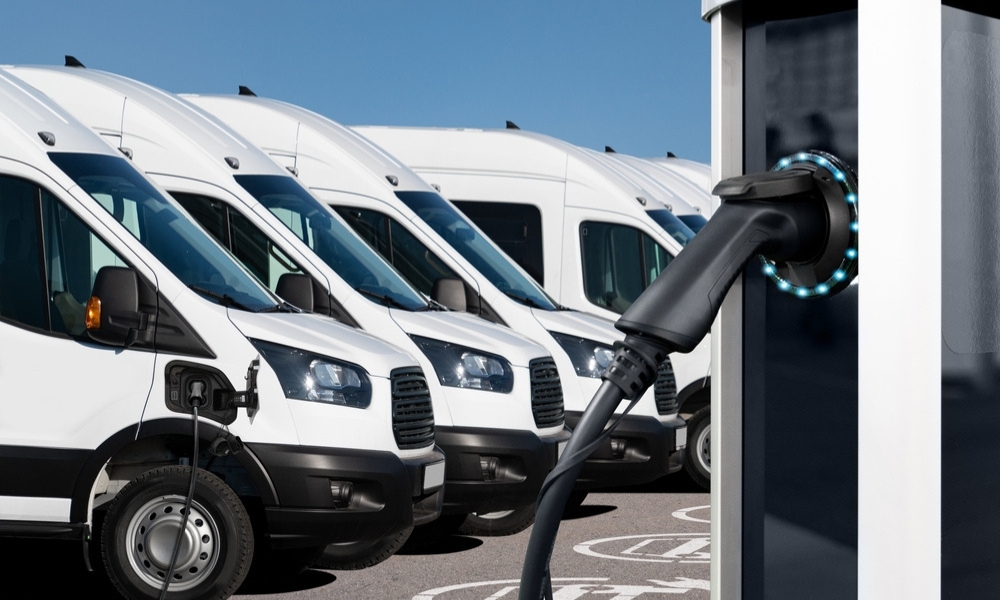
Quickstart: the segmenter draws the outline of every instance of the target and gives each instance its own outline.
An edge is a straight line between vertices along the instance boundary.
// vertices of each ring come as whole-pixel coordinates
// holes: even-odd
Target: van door
[[[566,229],[567,243],[564,248],[564,269],[566,273],[560,301],[573,308],[614,320],[620,316],[666,267],[673,258],[672,252],[659,243],[640,223],[630,218],[600,211],[582,210],[569,207],[567,211]],[[570,273],[577,275],[571,279]]]
[[[71,497],[80,468],[92,450],[120,430],[137,427],[152,385],[155,355],[151,346],[127,349],[104,346],[88,339],[84,325],[84,313],[98,269],[105,266],[132,266],[52,193],[29,179],[0,174],[0,420],[0,519],[67,522],[70,514]]]

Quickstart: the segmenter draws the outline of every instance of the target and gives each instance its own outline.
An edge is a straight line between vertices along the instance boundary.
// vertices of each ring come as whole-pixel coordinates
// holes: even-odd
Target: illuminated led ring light
[[[813,298],[822,297],[849,284],[857,272],[858,262],[858,200],[856,176],[851,168],[838,158],[824,152],[813,150],[806,152],[801,152],[781,159],[772,170],[781,171],[789,168],[796,163],[811,163],[829,171],[842,190],[850,216],[850,226],[849,240],[840,264],[827,280],[812,286],[796,285],[779,274],[780,267],[776,263],[761,256],[764,274],[774,281],[779,289],[801,298]]]

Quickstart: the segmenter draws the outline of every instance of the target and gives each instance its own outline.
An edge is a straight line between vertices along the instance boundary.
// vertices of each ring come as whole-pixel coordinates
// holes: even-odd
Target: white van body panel
[[[439,312],[420,312],[405,321],[395,317],[398,312],[375,303],[360,294],[318,258],[269,211],[234,181],[233,175],[276,175],[290,178],[290,173],[225,124],[179,97],[115,75],[90,71],[81,74],[59,69],[20,69],[26,78],[59,87],[59,95],[67,105],[87,122],[93,121],[85,106],[77,107],[73,94],[88,95],[95,86],[105,91],[114,90],[124,108],[117,125],[123,133],[122,143],[134,152],[134,161],[159,183],[173,192],[201,193],[225,201],[245,215],[272,240],[281,240],[281,249],[306,268],[366,330],[412,354],[428,378],[437,424],[523,429],[545,434],[561,431],[561,427],[542,430],[535,427],[530,405],[530,388],[526,368],[515,376],[516,396],[521,399],[517,409],[510,410],[511,396],[469,389],[447,388],[439,384],[432,364],[409,337],[401,323],[427,323],[420,331],[435,331],[432,338],[496,353],[525,368],[531,359],[545,356],[544,349],[519,336],[512,336],[487,322],[468,322],[465,327],[456,327]],[[304,130],[283,141],[308,150],[310,138]],[[466,404],[461,421],[455,421],[450,405],[457,402]],[[261,119],[257,124],[280,135],[288,129]],[[99,121],[107,111],[92,114],[95,129],[103,130],[113,123]],[[501,402],[502,410],[494,412],[484,411],[484,403]],[[226,163],[226,156],[240,161],[238,170]],[[369,436],[359,447],[366,448],[379,439]],[[368,368],[367,361],[359,357],[352,360]],[[351,351],[333,356],[352,357]],[[378,374],[387,377],[388,369]],[[352,336],[364,335],[352,330]],[[355,344],[359,351],[365,344]]]
[[[607,320],[616,321],[620,315],[589,301],[584,290],[581,260],[581,224],[591,220],[628,225],[651,237],[673,256],[683,247],[644,213],[648,206],[665,207],[659,185],[647,178],[626,176],[633,171],[618,167],[603,155],[541,134],[516,130],[490,130],[365,126],[351,128],[384,147],[430,183],[441,188],[441,193],[449,199],[504,202],[537,205],[544,215],[560,216],[560,220],[547,225],[543,219],[545,275],[544,288],[563,305]],[[710,335],[689,355],[671,354],[678,390],[703,381],[710,371]],[[496,186],[503,179],[517,181],[518,185]],[[564,185],[562,197],[558,195],[557,184]],[[552,209],[552,205],[562,206],[561,215]],[[647,206],[640,204],[639,197],[646,199]],[[559,273],[558,279],[549,275]]]
[[[23,160],[35,165],[53,165],[47,171],[59,186],[46,186],[69,208],[158,288],[216,355],[215,359],[137,352],[120,352],[124,355],[140,355],[147,381],[141,388],[154,392],[136,420],[104,418],[107,427],[116,431],[129,424],[156,419],[185,417],[171,411],[163,400],[164,366],[176,358],[217,368],[240,390],[250,364],[259,354],[232,320],[239,321],[239,326],[266,341],[293,347],[308,347],[319,354],[362,363],[373,379],[373,386],[381,378],[386,386],[390,370],[415,363],[407,354],[367,335],[329,320],[322,322],[308,315],[263,315],[228,309],[205,300],[164,268],[146,248],[129,236],[115,220],[47,159],[48,147],[39,141],[32,155]],[[228,429],[248,441],[290,444],[300,443],[290,407],[311,403],[322,409],[308,423],[334,432],[347,415],[359,422],[356,428],[384,432],[392,421],[366,410],[286,399],[270,368],[262,361],[259,377],[262,410],[251,419],[242,410]],[[110,74],[89,71],[79,77],[58,68],[3,67],[0,77],[13,82],[12,72],[22,80],[21,85],[46,102],[50,98],[23,84],[38,83],[56,92],[76,110],[84,110],[98,98],[102,101],[93,105],[106,107],[108,89],[87,78],[129,81]],[[103,142],[67,112],[53,107],[57,120],[50,117],[46,128],[56,135],[54,150],[122,156],[114,147]],[[91,449],[100,438],[91,428],[79,427],[75,434],[89,439],[73,439],[64,445]],[[369,436],[365,447],[401,453],[390,435]],[[329,434],[311,441],[315,445],[344,447]],[[118,112],[117,123],[104,123],[104,127],[121,130],[122,113]],[[91,99],[81,108],[72,103],[74,97]],[[261,166],[281,172],[271,161],[261,160]],[[108,118],[107,109],[95,110],[96,118]],[[148,87],[134,82],[136,95]],[[140,371],[138,367],[125,373],[128,378]],[[0,144],[14,136],[2,135]],[[139,114],[139,105],[133,103],[134,114]],[[274,378],[274,387],[269,390],[269,378]],[[65,132],[54,126],[65,123]],[[7,145],[0,145],[0,152],[7,152]],[[118,106],[126,104],[122,95]],[[101,386],[114,384],[101,380]],[[307,331],[310,338],[301,339]],[[223,128],[217,136],[224,137]],[[76,368],[73,364],[61,368]]]
[[[300,178],[318,198],[332,204],[366,207],[388,214],[401,223],[411,223],[411,231],[455,271],[471,278],[484,300],[492,306],[511,329],[543,346],[555,360],[563,383],[564,401],[567,410],[583,411],[593,395],[583,391],[599,379],[573,377],[575,370],[570,358],[528,308],[508,298],[466,261],[455,253],[437,234],[395,196],[395,191],[434,191],[423,180],[382,149],[350,130],[324,117],[298,107],[267,99],[224,96],[204,96],[192,95],[185,98],[217,115],[274,156],[295,154],[297,161],[312,160],[312,168],[306,169],[306,163],[299,162]],[[280,146],[293,138],[289,134],[267,137],[270,127],[257,127],[258,123],[271,119],[268,115],[279,112],[294,118],[284,122],[287,128],[296,127],[299,150]],[[539,178],[554,180],[565,172],[565,159],[560,160],[553,153],[554,160],[542,166],[552,172],[544,172],[534,162],[525,162],[523,166]],[[560,322],[559,331],[581,337],[594,333],[592,329],[580,330],[575,320]],[[602,336],[594,339],[610,346],[622,336],[608,324]],[[635,409],[637,414],[657,414],[651,390],[640,408]],[[355,188],[348,188],[343,181],[366,180]],[[561,320],[560,311],[555,311],[552,319]],[[387,176],[395,177],[396,185],[392,184]]]
[[[711,165],[690,160],[672,157],[657,157],[645,159],[660,167],[683,177],[687,179],[711,195],[713,185]]]

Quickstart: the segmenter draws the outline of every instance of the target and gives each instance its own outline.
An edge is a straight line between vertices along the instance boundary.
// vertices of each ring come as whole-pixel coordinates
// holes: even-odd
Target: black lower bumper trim
[[[600,488],[647,483],[667,474],[678,471],[682,466],[683,450],[676,450],[676,429],[684,425],[683,420],[677,419],[665,424],[652,416],[626,415],[607,441],[590,455],[574,489],[580,491],[587,491]],[[566,411],[566,423],[571,430],[579,422],[582,412]]]
[[[378,540],[414,525],[414,505],[439,492],[440,488],[423,493],[423,466],[443,460],[444,454],[438,449],[419,459],[402,460],[392,452],[249,443],[248,447],[258,458],[271,478],[278,497],[278,505],[264,507],[271,544],[275,548],[309,547],[337,543]],[[347,505],[338,504],[331,491],[331,481],[350,482],[353,488],[352,498]],[[428,520],[425,505],[420,520]]]
[[[436,426],[436,442],[444,451],[447,458],[444,503],[442,512],[446,514],[482,513],[519,508],[534,503],[545,477],[556,463],[559,443],[569,439],[570,432],[564,428],[559,434],[540,438],[531,431],[480,428]]]

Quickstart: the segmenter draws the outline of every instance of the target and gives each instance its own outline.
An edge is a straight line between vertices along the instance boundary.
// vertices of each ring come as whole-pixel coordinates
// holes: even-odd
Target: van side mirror
[[[280,276],[276,288],[276,294],[283,299],[292,305],[304,311],[314,312],[315,308],[315,301],[313,281],[309,275],[301,274],[285,273]]]
[[[467,306],[465,285],[463,281],[457,278],[442,277],[435,280],[432,286],[431,295],[432,300],[452,310],[463,312],[467,311]]]
[[[139,299],[138,278],[136,272],[130,268],[105,266],[98,271],[90,298],[86,306],[85,323],[88,336],[95,341],[112,346],[129,348],[137,340],[139,331],[146,330],[148,323],[148,314],[139,311]]]

